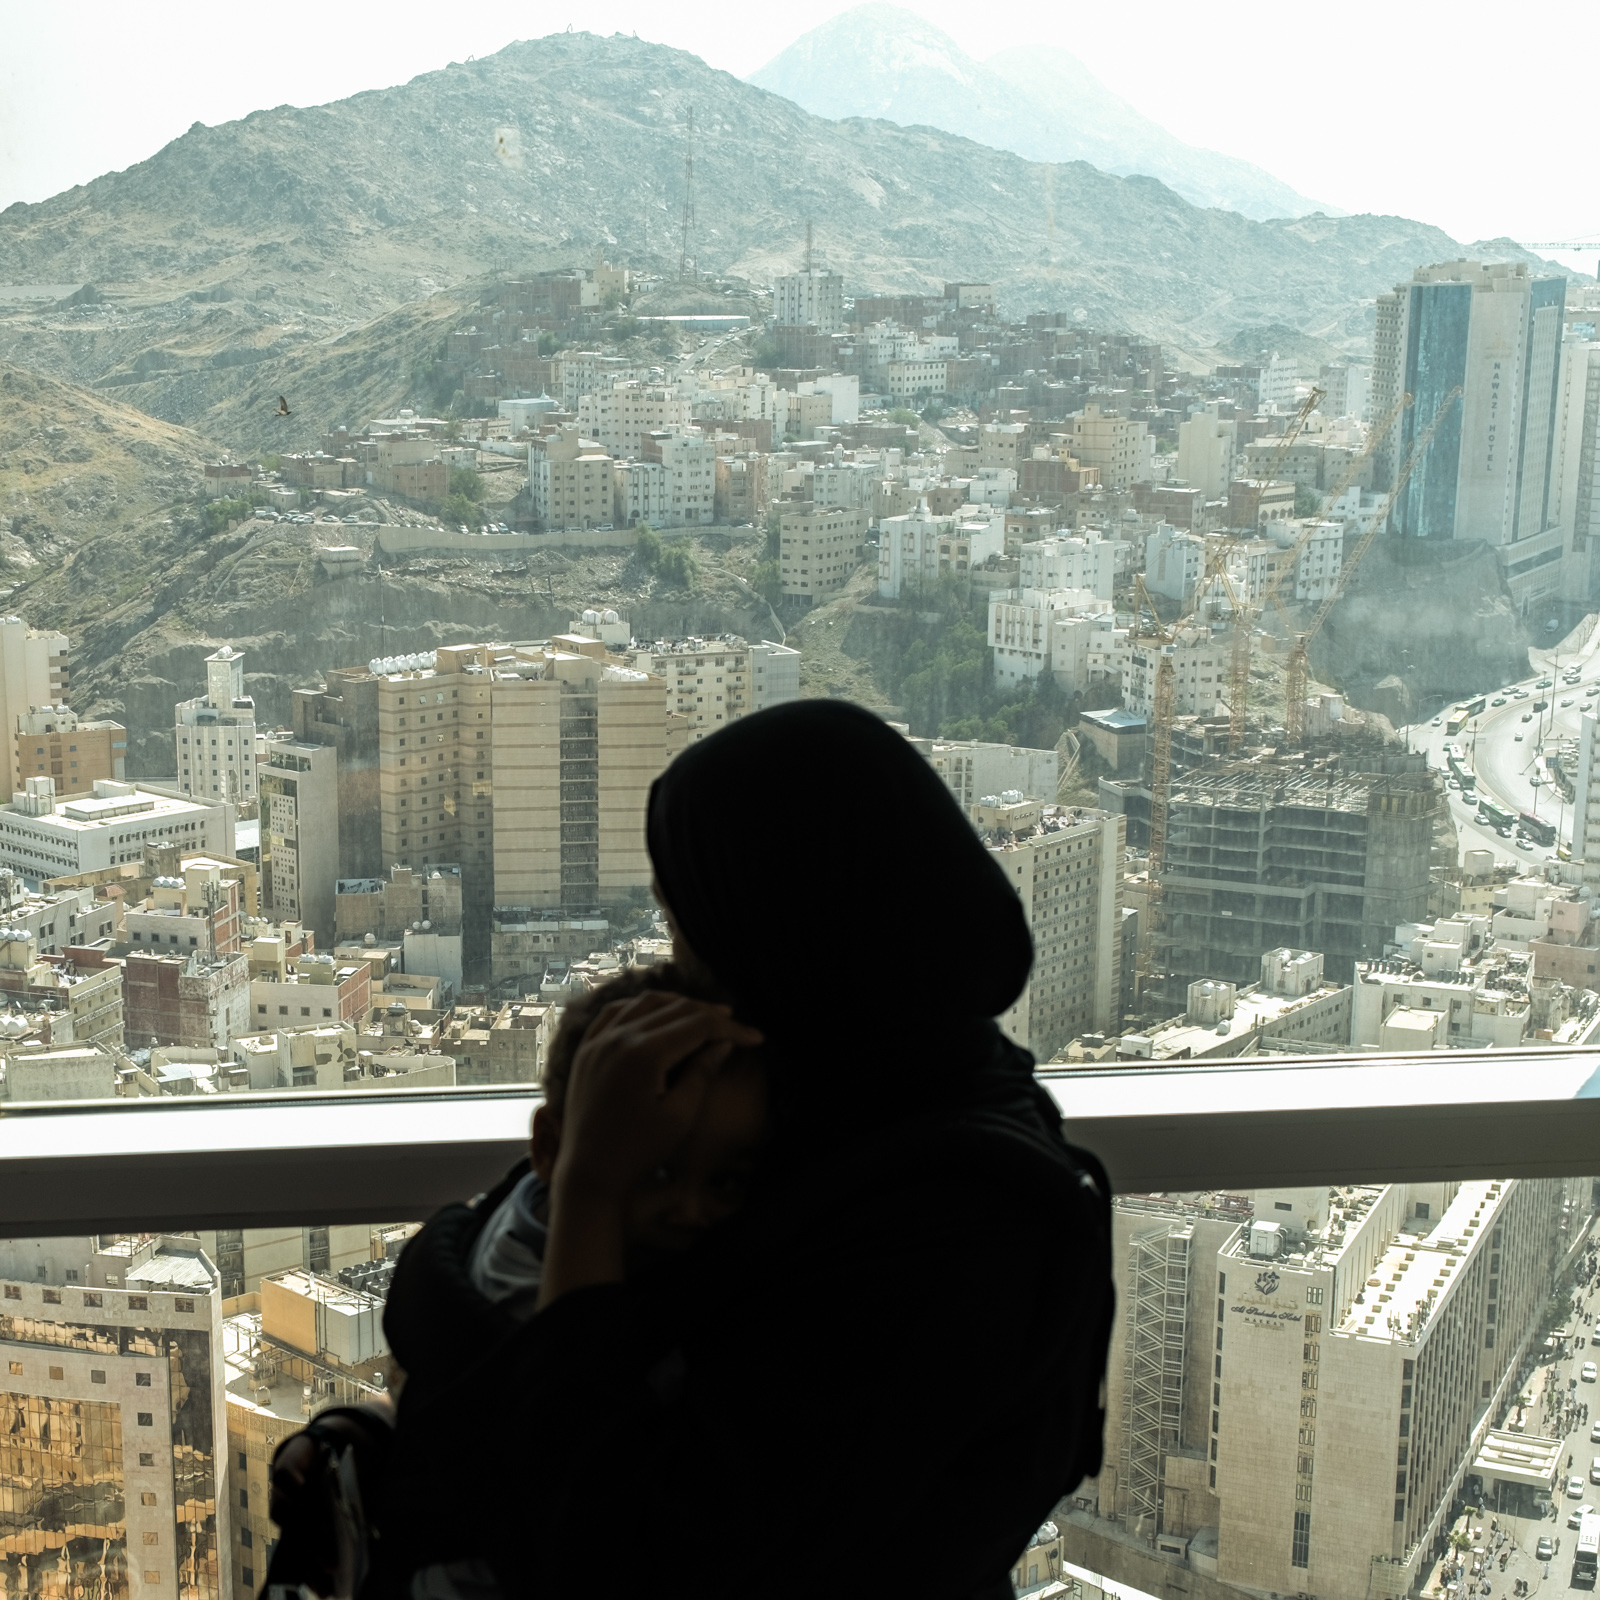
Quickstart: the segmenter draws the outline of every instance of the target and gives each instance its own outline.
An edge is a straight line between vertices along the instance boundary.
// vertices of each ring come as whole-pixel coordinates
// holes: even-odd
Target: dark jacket
[[[920,1553],[919,1592],[962,1600],[998,1583],[1054,1504],[1100,1465],[1099,1393],[1111,1316],[1108,1188],[1097,1162],[1062,1143],[1053,1106],[1032,1081],[1027,1056],[1003,1044],[994,1070],[971,1092],[802,1166],[780,1170],[749,1210],[663,1280],[574,1291],[518,1329],[500,1329],[459,1294],[476,1214],[450,1207],[407,1248],[385,1320],[399,1358],[412,1349],[420,1382],[405,1389],[383,1519],[385,1587],[397,1596],[419,1564],[487,1553],[508,1596],[575,1596],[626,1570],[646,1577],[653,1595],[836,1595],[881,1589],[908,1538]],[[445,1301],[453,1299],[486,1346],[451,1340]]]

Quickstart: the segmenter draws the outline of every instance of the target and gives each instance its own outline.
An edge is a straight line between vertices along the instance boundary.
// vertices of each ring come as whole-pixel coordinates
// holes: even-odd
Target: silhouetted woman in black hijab
[[[402,1574],[463,1551],[488,1555],[508,1595],[573,1596],[626,1573],[657,1595],[830,1597],[883,1589],[911,1547],[918,1593],[953,1599],[1003,1593],[1009,1567],[1057,1501],[1100,1464],[1098,1400],[1111,1308],[1106,1190],[1098,1164],[1063,1143],[1054,1106],[992,1019],[1021,993],[1032,957],[1018,897],[927,762],[883,722],[847,704],[804,700],[747,717],[682,753],[652,788],[647,835],[659,892],[674,924],[676,955],[763,1035],[775,1119],[770,1156],[747,1210],[717,1232],[670,1288],[628,1281],[585,1230],[590,1189],[555,1187],[539,1314],[445,1389],[401,1406],[384,1560],[395,1593]],[[580,1046],[568,1103],[650,1047],[647,1017]],[[592,1165],[620,1161],[643,1124],[613,1119]],[[593,1142],[577,1106],[566,1139]]]

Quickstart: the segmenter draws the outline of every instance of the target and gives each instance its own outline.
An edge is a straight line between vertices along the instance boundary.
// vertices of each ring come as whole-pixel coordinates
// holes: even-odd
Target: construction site
[[[1356,961],[1381,954],[1396,925],[1426,915],[1438,798],[1425,758],[1391,748],[1380,724],[1345,726],[1340,697],[1311,695],[1308,650],[1388,519],[1388,510],[1440,425],[1441,408],[1352,542],[1309,617],[1297,623],[1282,604],[1317,524],[1309,522],[1267,579],[1255,585],[1234,558],[1259,514],[1260,492],[1245,527],[1207,541],[1203,574],[1184,620],[1168,625],[1139,577],[1134,634],[1155,662],[1143,785],[1123,785],[1123,801],[1144,800],[1147,868],[1140,922],[1136,1004],[1142,1013],[1180,1003],[1191,979],[1253,982],[1262,952],[1282,946],[1322,952],[1329,978],[1348,983]],[[1200,623],[1231,627],[1226,718],[1179,718],[1176,659],[1184,630]],[[1260,623],[1271,609],[1287,633],[1282,727],[1251,726],[1252,651],[1267,640]],[[1260,484],[1264,489],[1322,396],[1314,387],[1286,428]],[[1346,491],[1368,454],[1412,402],[1403,394],[1374,429],[1333,496]]]
[[[1285,946],[1322,952],[1330,978],[1348,983],[1356,961],[1381,953],[1397,924],[1422,920],[1426,916],[1437,797],[1423,757],[1391,753],[1358,764],[1390,770],[1354,770],[1338,755],[1312,759],[1290,755],[1206,763],[1175,782],[1169,799],[1162,893],[1164,924],[1155,956],[1171,993],[1202,977],[1247,984],[1256,980],[1263,951]]]

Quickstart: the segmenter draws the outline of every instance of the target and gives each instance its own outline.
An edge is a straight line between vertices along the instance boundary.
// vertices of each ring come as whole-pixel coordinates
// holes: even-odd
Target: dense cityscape
[[[1359,335],[1325,340],[1273,322],[1197,351],[1081,306],[1042,309],[1007,281],[906,279],[831,264],[832,235],[811,221],[766,240],[767,275],[716,266],[691,117],[668,131],[676,249],[570,248],[489,269],[408,311],[404,344],[353,341],[297,389],[281,369],[231,437],[103,398],[146,391],[27,370],[26,350],[124,314],[92,284],[0,284],[3,396],[0,710],[11,780],[0,814],[0,1108],[261,1095],[537,1087],[565,1008],[613,975],[671,959],[642,825],[651,784],[681,752],[752,713],[813,695],[851,699],[882,715],[939,776],[1022,899],[1036,954],[1026,989],[999,1021],[1047,1078],[1188,1063],[1519,1050],[1593,1050],[1600,1032],[1600,285],[1522,249],[1426,261],[1359,300]],[[1104,1466],[1057,1507],[1011,1573],[1019,1596],[1511,1596],[1593,1588],[1600,1544],[1595,1181],[1580,1175],[1117,1196]],[[380,1313],[396,1258],[423,1218],[0,1241],[8,1386],[0,1394],[0,1584],[8,1596],[249,1600],[280,1536],[266,1509],[272,1451],[321,1408],[383,1395],[390,1361]],[[938,956],[981,962],[983,929],[953,927]],[[497,159],[522,163],[516,128],[494,122]],[[819,984],[866,983],[806,950]],[[144,542],[96,557],[100,525]],[[862,792],[861,827],[895,826]]]

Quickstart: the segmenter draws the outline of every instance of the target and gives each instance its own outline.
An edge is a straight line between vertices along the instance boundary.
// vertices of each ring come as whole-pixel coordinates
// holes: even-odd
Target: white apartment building
[[[55,706],[67,702],[70,688],[69,642],[65,633],[31,628],[18,616],[0,617],[0,716],[13,788],[20,785],[22,774],[17,762],[16,737],[20,720],[34,707]]]
[[[1176,715],[1214,715],[1226,697],[1231,661],[1231,628],[1214,632],[1207,626],[1197,624],[1181,627],[1173,644],[1163,646],[1149,640],[1133,640],[1123,681],[1125,708],[1136,715],[1153,715],[1156,673],[1162,657],[1170,658],[1175,669]]]
[[[1059,761],[1056,751],[973,741],[912,740],[913,744],[922,751],[964,811],[986,797],[1015,793],[1030,801],[1053,805],[1058,787]]]
[[[935,358],[918,354],[914,358],[889,361],[884,368],[884,389],[889,399],[901,404],[941,397],[947,392],[948,363],[944,357]]]
[[[800,698],[800,653],[798,649],[770,641],[762,641],[751,644],[750,709],[754,711]]]
[[[1116,492],[1126,492],[1137,482],[1151,480],[1155,444],[1143,420],[1133,420],[1105,410],[1099,403],[1089,403],[1082,411],[1068,418],[1065,424],[1070,454],[1083,465],[1099,468],[1103,487]]]
[[[1062,589],[1087,590],[1103,600],[1110,601],[1113,597],[1117,560],[1117,541],[1108,540],[1097,530],[1090,529],[1079,535],[1058,535],[1022,544],[1019,551],[1019,587],[1023,589],[1050,590]]]
[[[780,509],[780,575],[784,594],[812,598],[829,594],[843,587],[860,564],[859,550],[866,532],[867,514],[863,511],[798,502]]]
[[[632,381],[618,381],[581,396],[578,406],[578,425],[585,435],[594,438],[612,457],[639,457],[644,437],[647,433],[688,428],[691,421],[691,402],[670,385],[650,385]]]
[[[631,529],[643,521],[655,529],[670,526],[666,468],[658,461],[617,461],[612,466],[614,490],[614,526]]]
[[[1091,1031],[1114,1032],[1119,1025],[1121,966],[1120,914],[1125,818],[1100,811],[1073,811],[1047,806],[1038,825],[1026,836],[992,847],[996,860],[1022,900],[1034,941],[1035,959],[1025,991],[999,1020],[1005,1033],[1046,1061],[1078,1034]]]
[[[1514,1048],[1524,1043],[1529,1029],[1531,1008],[1524,974],[1510,970],[1497,953],[1484,954],[1490,924],[1486,918],[1462,916],[1423,926],[1397,929],[1400,954],[1356,963],[1350,1041],[1356,1049],[1395,1050]]]
[[[1145,583],[1151,594],[1186,602],[1196,593],[1205,571],[1205,544],[1201,537],[1161,522],[1145,539]]]
[[[185,793],[238,803],[257,796],[255,709],[253,699],[244,693],[242,654],[226,644],[205,659],[207,691],[203,697],[179,703],[176,708],[175,737],[179,788]]]
[[[1238,598],[1254,603],[1261,600],[1269,584],[1277,583],[1279,596],[1304,601],[1320,600],[1333,590],[1341,573],[1345,535],[1342,521],[1316,520],[1308,522],[1289,520],[1271,524],[1267,537],[1237,541],[1228,552],[1225,563]],[[1297,559],[1292,584],[1287,575],[1279,576],[1289,557],[1289,552],[1303,535],[1307,540]]]
[[[773,282],[773,314],[775,324],[780,327],[812,327],[821,333],[836,333],[844,330],[844,280],[842,275],[821,268],[778,276]]]
[[[810,498],[819,507],[835,507],[870,511],[876,487],[884,476],[881,467],[872,462],[817,462],[810,475]]]
[[[320,942],[331,946],[335,935],[335,886],[338,875],[338,827],[337,750],[333,745],[307,744],[288,734],[267,735],[265,760],[260,769],[260,872],[262,905],[269,915],[311,926]]]
[[[797,391],[802,395],[809,393],[828,394],[831,399],[831,424],[837,426],[858,423],[860,414],[860,378],[854,374],[833,373],[800,384]]]
[[[713,442],[696,428],[663,437],[660,443],[662,465],[664,470],[667,519],[663,526],[678,527],[708,525],[714,521],[715,449]]]
[[[988,642],[992,650],[995,682],[1001,685],[1017,685],[1049,672],[1068,694],[1088,687],[1090,640],[1097,626],[1114,622],[1111,603],[1086,589],[1023,589],[999,592],[989,599]]]
[[[1177,477],[1187,482],[1210,501],[1225,498],[1234,475],[1237,452],[1237,425],[1234,420],[1220,418],[1218,402],[1210,402],[1178,425]]]
[[[711,639],[693,638],[656,644],[629,652],[632,666],[665,681],[667,711],[684,717],[691,743],[749,713],[799,698],[799,651],[767,640],[753,645],[734,635]]]
[[[929,509],[926,498],[921,498],[915,510],[901,515],[881,518],[879,524],[879,593],[883,598],[897,599],[906,585],[932,586],[937,581],[939,570],[939,545],[942,537],[947,543],[953,519],[935,516]]]
[[[228,802],[105,780],[96,781],[93,794],[57,803],[52,779],[32,776],[8,806],[0,806],[0,869],[7,869],[32,882],[142,861],[145,843],[172,843],[184,850],[231,856],[235,854],[234,807]]]

